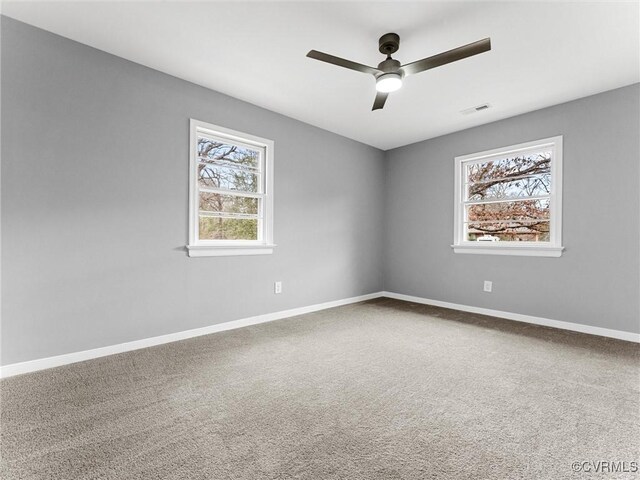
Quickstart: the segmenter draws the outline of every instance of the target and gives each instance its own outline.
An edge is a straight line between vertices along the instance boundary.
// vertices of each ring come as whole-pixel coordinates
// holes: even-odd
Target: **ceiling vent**
[[[489,109],[491,105],[487,103],[480,105],[466,109],[461,111],[462,114],[467,115]]]

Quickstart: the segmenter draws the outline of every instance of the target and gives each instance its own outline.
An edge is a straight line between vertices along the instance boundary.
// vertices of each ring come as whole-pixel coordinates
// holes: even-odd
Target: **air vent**
[[[461,111],[462,114],[467,115],[478,112],[486,110],[490,108],[490,104],[486,103],[481,105],[480,105],[466,109]]]

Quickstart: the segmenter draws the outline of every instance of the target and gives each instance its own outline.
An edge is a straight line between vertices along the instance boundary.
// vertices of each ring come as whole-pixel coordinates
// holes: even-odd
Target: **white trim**
[[[399,300],[435,306],[445,308],[491,316],[532,324],[567,330],[633,342],[640,343],[640,333],[636,333],[586,325],[521,314],[459,304],[435,300],[428,299],[421,297],[407,295],[386,291],[382,291],[381,296]]]
[[[274,249],[275,245],[264,245],[240,246],[234,245],[222,246],[194,245],[188,245],[187,247],[189,257],[225,256],[254,255],[259,255],[272,254]]]
[[[503,244],[498,248],[491,246],[486,246],[481,243],[473,243],[458,245],[451,245],[455,253],[472,254],[516,255],[523,256],[561,257],[564,247],[537,246],[507,245]],[[516,242],[520,244],[525,242]]]
[[[454,241],[452,246],[455,253],[535,256],[560,257],[564,249],[562,245],[562,187],[563,135],[557,136],[476,153],[459,156],[455,157],[454,174],[455,181],[454,188]],[[485,162],[528,151],[534,151],[548,147],[552,149],[551,171],[551,191],[549,196],[550,206],[550,241],[542,243],[530,242],[511,242],[486,242],[480,243],[465,240],[464,224],[465,220],[465,196],[462,188],[463,180],[463,165],[470,163]],[[536,199],[527,197],[522,199],[515,198],[509,200],[514,201]],[[490,203],[488,202],[472,202],[476,203]]]
[[[468,154],[456,157],[456,159],[465,162],[472,160],[476,160],[479,162],[485,162],[492,159],[510,155],[516,153],[521,153],[528,150],[537,150],[542,147],[551,146],[556,142],[558,138],[562,138],[562,136],[557,136],[538,140],[522,143],[516,145],[508,146],[480,152]]]
[[[269,254],[273,252],[274,243],[273,239],[274,205],[273,185],[274,173],[274,141],[197,120],[190,118],[189,201],[189,243],[187,247],[190,257],[240,255]],[[248,193],[244,196],[257,197],[262,208],[258,215],[258,240],[225,241],[203,240],[198,239],[199,225],[199,188],[197,176],[198,157],[197,152],[197,139],[199,134],[233,143],[262,151],[260,157],[261,167],[257,173],[262,177],[262,183],[261,193]],[[222,194],[241,195],[239,192],[221,191]]]
[[[65,365],[111,355],[173,342],[200,336],[244,327],[305,314],[336,307],[360,302],[380,297],[381,293],[377,292],[369,294],[302,307],[231,321],[200,328],[153,337],[99,348],[17,363],[0,367],[0,378],[5,378],[17,375]]]

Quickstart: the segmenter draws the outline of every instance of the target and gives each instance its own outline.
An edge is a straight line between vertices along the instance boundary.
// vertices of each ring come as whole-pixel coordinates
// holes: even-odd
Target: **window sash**
[[[463,242],[477,243],[477,240],[469,240],[469,225],[496,224],[520,224],[524,226],[531,224],[547,223],[549,226],[549,240],[543,241],[529,242],[525,240],[514,241],[514,240],[504,242],[510,244],[533,243],[537,245],[547,245],[551,243],[552,228],[551,218],[552,212],[551,199],[548,195],[543,197],[519,197],[515,199],[510,199],[498,201],[484,201],[462,202],[463,206]],[[469,220],[469,210],[468,206],[486,204],[507,203],[519,203],[530,200],[541,200],[549,199],[549,217],[545,218],[526,218],[522,219],[514,218],[498,218],[486,220]],[[498,234],[502,232],[485,232],[487,235],[492,234]],[[527,233],[522,232],[523,235]]]
[[[455,157],[455,174],[454,241],[452,246],[457,253],[491,253],[544,256],[560,256],[563,249],[562,244],[562,136],[549,138],[472,154]],[[549,193],[544,195],[513,197],[497,199],[468,200],[468,186],[477,182],[469,182],[467,165],[485,163],[521,156],[532,155],[543,152],[551,154],[550,170],[551,182]],[[547,200],[549,204],[549,219],[531,219],[530,223],[548,222],[549,228],[548,241],[541,242],[529,241],[480,242],[468,240],[467,229],[468,223],[479,223],[475,221],[468,222],[467,214],[470,205],[512,203],[533,200]],[[507,178],[515,181],[519,178],[534,177],[540,173]],[[489,220],[487,223],[504,223],[510,220]],[[497,178],[488,180],[491,182],[508,179]],[[525,224],[525,220],[516,220],[516,222]]]
[[[467,206],[476,205],[517,203],[532,200],[550,200],[550,215],[552,210],[551,201],[552,193],[545,195],[514,197],[498,199],[478,200],[468,200],[469,186],[472,185],[499,182],[503,180],[508,181],[513,181],[521,179],[537,177],[540,174],[532,174],[509,177],[503,177],[475,182],[469,182],[466,172],[468,164],[488,163],[497,159],[506,159],[517,155],[511,154],[509,155],[502,155],[490,160],[483,159],[479,162],[472,160],[463,162],[461,166],[463,172],[465,172],[464,179],[464,200],[461,201],[463,212],[463,223],[464,235],[462,240],[468,242],[468,228],[469,224],[495,223],[538,223],[545,222],[550,223],[550,235],[551,233],[551,227],[550,218],[526,220],[508,219],[499,219],[479,221],[468,220],[468,210]],[[524,152],[532,154],[538,153],[543,148],[535,148]],[[535,243],[545,244],[551,242],[549,241]],[[551,189],[553,190],[553,176],[551,182]],[[554,160],[552,154],[550,166]],[[518,152],[519,156],[524,153]]]
[[[258,199],[258,214],[249,214],[198,210],[198,217],[241,219],[253,219],[258,220],[257,242],[262,242],[264,238],[263,225],[264,215],[265,179],[264,171],[265,165],[265,147],[259,146],[233,139],[204,134],[198,128],[196,138],[196,144],[200,138],[248,149],[258,153],[258,167],[252,167],[223,160],[214,160],[202,155],[197,155],[196,169],[201,165],[216,165],[240,172],[252,173],[258,175],[258,192],[250,192],[242,190],[233,190],[224,188],[202,187],[198,180],[196,184],[198,200],[201,193],[209,193]],[[219,240],[201,240],[197,231],[197,238],[199,243],[205,242],[214,244],[220,242]],[[231,242],[253,242],[253,240],[232,239]]]
[[[192,248],[219,246],[225,251],[220,255],[233,254],[228,250],[224,250],[227,246],[254,246],[262,248],[273,247],[273,141],[197,121],[191,119],[190,204],[190,217],[189,234],[190,256]],[[257,240],[240,239],[201,239],[199,229],[200,218],[213,218],[257,220]],[[256,192],[242,190],[200,186],[199,170],[203,165],[223,167],[231,172],[250,173],[257,176]],[[202,193],[207,193],[257,199],[258,203],[258,214],[207,211],[199,209]],[[236,146],[257,152],[257,163],[255,167],[222,160],[214,160],[199,153],[198,144],[202,139],[231,146]],[[258,250],[251,249],[248,254],[262,253]],[[206,256],[198,251],[195,256]],[[267,254],[272,251],[261,250]]]

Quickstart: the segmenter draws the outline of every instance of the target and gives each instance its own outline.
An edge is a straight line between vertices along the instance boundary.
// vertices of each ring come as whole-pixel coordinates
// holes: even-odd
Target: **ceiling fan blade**
[[[372,111],[383,108],[389,94],[390,93],[384,92],[377,92],[372,109]]]
[[[381,73],[381,71],[376,68],[365,65],[321,52],[315,50],[311,50],[307,53],[307,57],[353,70],[374,75]]]
[[[490,38],[486,38],[475,42],[420,60],[402,66],[405,75],[409,75],[417,73],[463,59],[472,56],[491,50]]]

